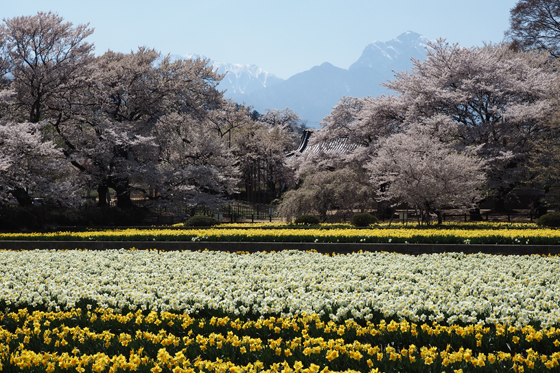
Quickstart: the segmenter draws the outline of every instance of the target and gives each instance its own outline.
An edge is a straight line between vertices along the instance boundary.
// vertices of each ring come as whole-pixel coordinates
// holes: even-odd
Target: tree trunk
[[[97,189],[98,195],[98,201],[97,206],[100,207],[107,207],[108,205],[107,199],[108,187],[106,184],[99,184]]]
[[[507,195],[513,190],[515,186],[513,185],[506,185],[508,186],[503,186],[497,189],[495,194],[495,200],[494,211],[499,212],[508,212],[508,210],[505,205]]]
[[[443,222],[443,216],[441,211],[436,211],[436,213],[438,221],[438,225],[441,225]]]
[[[126,209],[134,207],[130,195],[130,189],[127,184],[125,185],[117,185],[116,184],[115,189],[117,193],[117,207]]]
[[[535,204],[534,211],[535,209],[535,217],[538,218],[548,212],[547,206],[540,201],[540,199],[537,199],[537,201]]]
[[[495,199],[494,207],[494,211],[497,212],[507,212],[505,205],[505,198],[501,195],[497,195]]]
[[[392,217],[394,213],[394,208],[391,207],[389,203],[385,201],[382,201],[377,203],[377,215],[381,220],[390,219],[392,220]]]
[[[328,204],[324,202],[320,202],[317,207],[319,214],[319,218],[322,223],[326,222],[327,218],[328,208]]]
[[[23,188],[19,187],[12,190],[11,193],[17,200],[20,206],[31,206],[33,202],[27,191]]]
[[[483,218],[480,211],[480,208],[476,208],[469,211],[469,220],[472,221],[483,221]]]

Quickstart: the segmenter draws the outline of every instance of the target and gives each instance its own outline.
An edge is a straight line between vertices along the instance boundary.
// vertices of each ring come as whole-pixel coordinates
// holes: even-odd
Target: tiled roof
[[[351,143],[347,137],[342,137],[335,139],[326,141],[316,144],[309,146],[309,140],[313,132],[308,131],[304,131],[302,135],[302,140],[300,145],[297,150],[288,154],[287,157],[290,158],[294,156],[298,153],[302,154],[309,153],[343,154],[349,153],[356,149],[359,145],[355,143]]]

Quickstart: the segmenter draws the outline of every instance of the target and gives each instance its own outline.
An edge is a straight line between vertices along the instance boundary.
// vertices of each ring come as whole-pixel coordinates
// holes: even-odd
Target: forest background
[[[409,72],[396,72],[393,80],[385,84],[394,94],[377,97],[343,97],[323,121],[321,130],[313,132],[305,151],[296,151],[306,124],[289,108],[258,113],[251,108],[224,98],[217,86],[222,78],[204,59],[172,61],[155,50],[143,47],[128,54],[109,51],[99,57],[93,56],[93,45],[86,40],[94,32],[85,25],[75,26],[53,12],[5,19],[0,29],[0,181],[3,221],[14,217],[14,202],[30,215],[34,203],[69,217],[68,209],[83,209],[95,194],[97,209],[107,208],[112,194],[118,208],[138,212],[140,199],[143,211],[162,208],[187,217],[195,208],[217,211],[231,200],[258,195],[262,201],[275,202],[282,217],[313,213],[325,220],[328,210],[375,210],[382,216],[403,203],[418,211],[424,220],[439,218],[444,207],[476,211],[480,202],[492,195],[496,210],[503,210],[511,192],[523,185],[545,191],[534,203],[558,207],[558,91],[557,60],[560,32],[552,25],[560,19],[560,5],[553,1],[522,0],[511,11],[510,26],[503,43],[465,49],[442,39],[429,43],[425,61],[415,61]],[[344,151],[331,151],[330,143],[344,141]]]

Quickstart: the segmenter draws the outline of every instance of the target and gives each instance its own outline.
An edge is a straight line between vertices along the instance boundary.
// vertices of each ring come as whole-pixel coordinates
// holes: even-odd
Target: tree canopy
[[[35,15],[4,20],[0,28],[0,137],[5,155],[0,163],[0,187],[18,196],[21,204],[30,204],[30,192],[52,193],[49,199],[73,195],[68,191],[58,196],[56,188],[46,188],[70,179],[76,190],[98,190],[98,206],[108,205],[107,195],[110,188],[116,190],[118,207],[132,207],[131,192],[142,193],[152,204],[181,209],[190,206],[217,207],[238,190],[242,182],[241,172],[254,152],[250,146],[244,146],[240,137],[251,132],[259,133],[255,142],[261,148],[259,157],[278,158],[268,164],[276,174],[282,171],[282,154],[295,140],[301,120],[290,110],[269,111],[259,118],[254,117],[252,110],[225,99],[217,86],[223,77],[203,58],[176,60],[143,46],[129,53],[107,52],[97,57],[93,55],[94,46],[86,40],[94,31],[86,25],[74,25],[56,14],[40,12]],[[25,151],[36,147],[36,154]]]
[[[491,190],[496,200],[496,208],[501,209],[505,196],[523,181],[528,169],[528,159],[537,139],[548,133],[547,119],[556,109],[552,97],[557,91],[557,66],[547,53],[531,51],[523,52],[514,51],[506,44],[466,48],[440,40],[428,43],[426,60],[413,60],[413,68],[409,71],[395,73],[395,79],[382,84],[393,91],[394,95],[358,98],[344,97],[325,119],[319,135],[312,138],[310,145],[342,138],[359,146],[344,154],[301,156],[296,165],[296,174],[305,178],[314,173],[350,168],[370,175],[379,202],[401,200],[426,212],[435,211],[443,206],[442,200],[432,198],[435,193],[445,197],[447,207],[473,207],[481,193],[477,190],[483,185]],[[425,176],[430,175],[433,186],[429,187],[427,178],[417,179],[411,177],[413,171],[422,173],[422,167],[427,167]],[[452,185],[459,175],[453,171],[463,172],[464,182]],[[481,163],[488,182],[481,182]],[[438,163],[454,164],[455,169],[446,168]],[[367,198],[367,188],[363,188],[363,199]],[[359,183],[364,179],[358,176],[355,181]],[[472,189],[468,193],[462,186]]]
[[[560,56],[560,3],[556,0],[520,0],[510,12],[510,28],[505,32],[506,40],[512,43],[512,47],[516,49],[529,50],[541,50],[548,51],[552,56],[556,58]]]

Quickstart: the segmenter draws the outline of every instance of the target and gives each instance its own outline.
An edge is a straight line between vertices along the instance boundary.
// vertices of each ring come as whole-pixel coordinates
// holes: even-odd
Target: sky
[[[519,0],[272,0],[87,0],[36,0],[14,1],[1,0],[0,19],[34,15],[39,11],[52,11],[75,25],[88,23],[95,31],[87,40],[95,45],[96,54],[100,55],[108,50],[127,53],[141,46],[153,48],[165,54],[200,54],[215,61],[242,64],[253,64],[285,80],[295,74],[326,62],[345,69],[358,59],[366,46],[375,41],[388,41],[407,31],[414,31],[430,39],[443,38],[466,47],[481,46],[485,42],[500,43],[509,25],[509,12]]]

